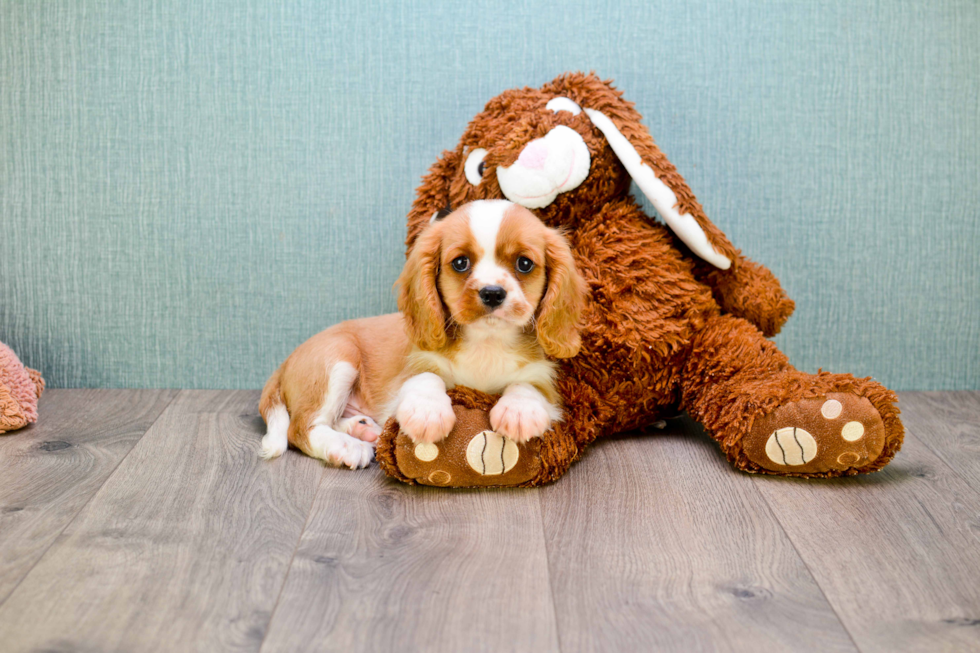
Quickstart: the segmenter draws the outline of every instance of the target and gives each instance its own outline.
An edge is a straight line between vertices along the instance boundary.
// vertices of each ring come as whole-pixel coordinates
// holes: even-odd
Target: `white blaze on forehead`
[[[496,262],[496,250],[497,238],[504,215],[508,208],[512,206],[510,202],[499,200],[486,200],[474,202],[469,209],[470,230],[482,251],[478,261],[474,261],[473,276],[481,286],[490,285],[502,285],[506,278],[507,271]]]

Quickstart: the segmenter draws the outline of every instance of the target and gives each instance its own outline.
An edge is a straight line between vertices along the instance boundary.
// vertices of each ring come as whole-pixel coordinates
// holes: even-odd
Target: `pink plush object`
[[[24,367],[14,352],[0,341],[0,434],[23,427],[36,421],[38,400],[46,384],[38,371]]]

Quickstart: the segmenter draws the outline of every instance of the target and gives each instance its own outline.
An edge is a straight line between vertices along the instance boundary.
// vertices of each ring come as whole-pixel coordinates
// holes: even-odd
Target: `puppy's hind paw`
[[[360,441],[352,438],[349,442],[345,443],[341,449],[332,452],[331,457],[328,461],[331,465],[338,467],[347,467],[352,470],[367,468],[374,459],[374,446],[370,443]]]
[[[281,456],[287,450],[288,443],[285,437],[281,437],[277,434],[269,433],[262,438],[261,445],[260,456],[267,461]]]
[[[346,452],[340,457],[341,464],[351,469],[360,469],[368,467],[374,459],[375,451],[374,443],[362,441],[355,438],[346,443]]]
[[[340,422],[337,429],[346,433],[360,440],[367,442],[376,442],[383,429],[371,417],[364,415],[355,415]]]
[[[345,433],[339,432],[324,426],[316,426],[309,433],[310,446],[316,457],[323,460],[332,466],[339,467],[345,466],[351,469],[359,469],[367,467],[374,458],[374,445],[357,439]]]

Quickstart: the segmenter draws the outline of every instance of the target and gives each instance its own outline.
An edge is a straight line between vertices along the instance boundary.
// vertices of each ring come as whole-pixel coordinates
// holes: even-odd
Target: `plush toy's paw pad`
[[[880,456],[884,447],[885,431],[881,416],[868,399],[849,393],[829,393],[825,397],[804,399],[781,406],[771,413],[756,420],[743,442],[745,454],[754,462],[765,469],[784,473],[815,474],[831,471],[844,471],[868,466]]]
[[[402,431],[395,439],[394,454],[398,469],[405,477],[421,484],[448,487],[516,486],[526,482],[537,476],[541,468],[539,438],[526,443],[518,443],[492,429],[486,411],[454,405],[455,425],[448,437],[436,443],[415,442]]]

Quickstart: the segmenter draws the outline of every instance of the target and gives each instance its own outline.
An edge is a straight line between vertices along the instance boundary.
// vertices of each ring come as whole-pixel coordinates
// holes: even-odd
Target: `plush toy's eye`
[[[478,148],[472,151],[467,158],[464,167],[465,175],[468,181],[473,185],[477,185],[481,182],[485,169],[484,159],[487,153],[486,149]]]
[[[526,257],[522,256],[517,259],[516,263],[516,267],[517,271],[523,274],[529,273],[534,267],[534,262],[530,259]]]
[[[465,272],[469,269],[470,263],[469,258],[465,256],[459,256],[452,260],[451,265],[453,269],[457,272],[461,273]]]

